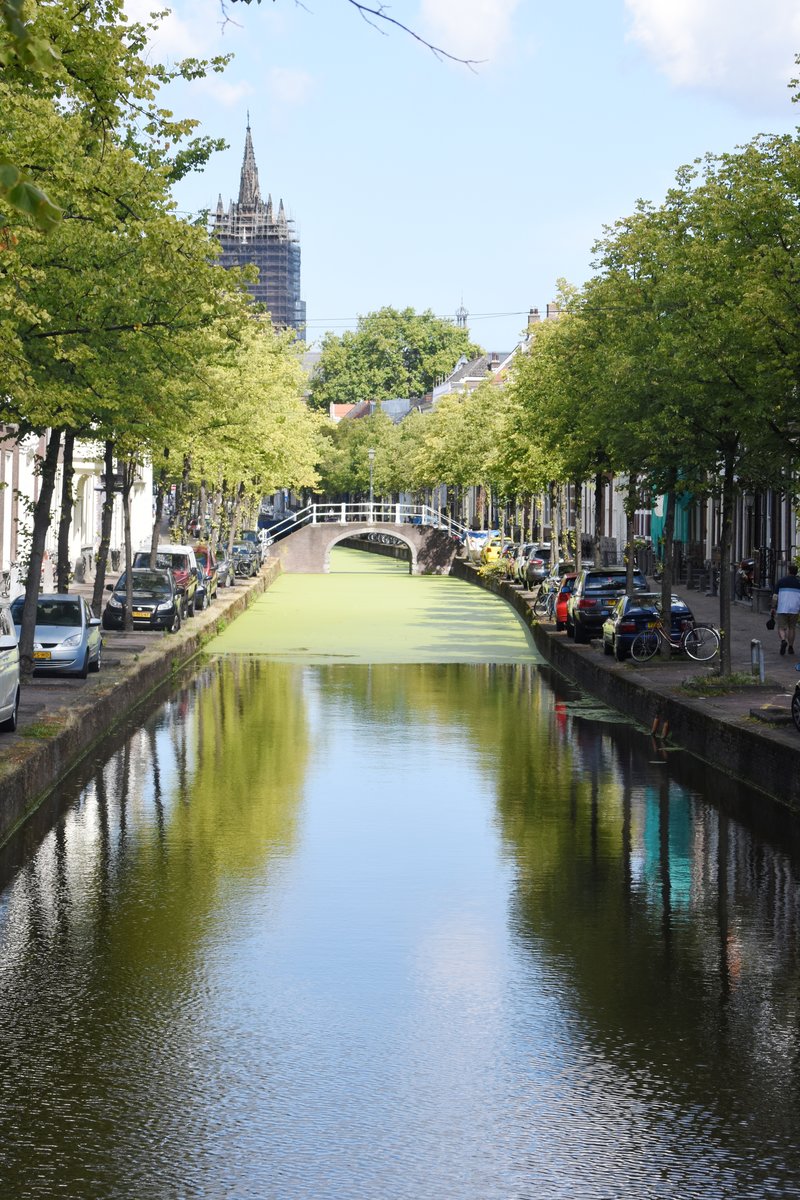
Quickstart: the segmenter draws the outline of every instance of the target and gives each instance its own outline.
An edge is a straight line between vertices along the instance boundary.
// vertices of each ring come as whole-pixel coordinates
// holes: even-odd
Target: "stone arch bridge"
[[[337,544],[362,534],[379,532],[391,535],[410,550],[410,574],[448,574],[459,546],[460,527],[448,517],[426,506],[396,505],[313,505],[264,533],[264,541],[271,557],[279,558],[283,572],[291,573],[328,573],[330,569],[330,552]]]

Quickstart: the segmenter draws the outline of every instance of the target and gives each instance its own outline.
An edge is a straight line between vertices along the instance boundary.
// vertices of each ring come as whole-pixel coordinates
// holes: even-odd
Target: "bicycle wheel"
[[[710,626],[702,625],[696,625],[684,635],[683,647],[691,659],[704,662],[714,658],[718,651],[720,643],[720,638],[717,630]]]
[[[659,634],[654,630],[644,630],[635,637],[631,645],[630,653],[633,660],[637,662],[644,662],[650,660],[656,653],[659,647]]]
[[[536,617],[540,619],[546,619],[548,615],[548,603],[549,599],[548,595],[542,595],[540,591],[533,604],[533,612]]]

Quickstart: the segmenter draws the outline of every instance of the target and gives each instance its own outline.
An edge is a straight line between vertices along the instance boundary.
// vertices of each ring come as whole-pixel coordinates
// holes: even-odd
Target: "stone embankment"
[[[104,632],[102,670],[84,680],[38,675],[23,684],[19,723],[15,734],[0,734],[0,843],[7,839],[82,758],[153,692],[192,660],[212,637],[249,606],[280,574],[279,563],[268,563],[252,581],[239,580],[235,588],[222,590],[209,608],[185,622],[177,634],[136,630],[130,633]],[[86,584],[73,590],[91,593]]]
[[[589,693],[633,719],[646,729],[668,730],[671,741],[721,771],[759,791],[783,807],[800,814],[800,734],[791,723],[790,704],[796,681],[795,658],[778,656],[778,635],[765,630],[765,616],[736,605],[733,615],[731,639],[733,670],[738,675],[751,673],[751,642],[762,643],[766,661],[765,684],[754,678],[752,685],[740,686],[724,694],[715,694],[711,685],[705,695],[694,690],[701,678],[715,674],[714,669],[677,655],[665,660],[660,656],[646,664],[619,663],[603,653],[600,641],[578,646],[552,624],[537,620],[531,608],[536,595],[508,582],[482,578],[472,565],[457,559],[452,573],[496,592],[511,603],[530,627],[537,648],[548,663]],[[698,620],[719,625],[718,599],[689,591],[680,593]],[[691,693],[684,686],[691,681]]]

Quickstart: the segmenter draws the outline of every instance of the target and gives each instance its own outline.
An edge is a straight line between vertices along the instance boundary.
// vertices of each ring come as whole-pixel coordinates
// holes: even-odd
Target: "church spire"
[[[247,209],[254,209],[261,201],[258,177],[258,171],[255,160],[251,135],[248,109],[245,145],[243,161],[240,180],[239,205]]]

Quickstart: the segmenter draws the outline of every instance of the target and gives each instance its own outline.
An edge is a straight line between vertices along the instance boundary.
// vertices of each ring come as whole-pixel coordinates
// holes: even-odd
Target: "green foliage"
[[[387,307],[359,319],[357,330],[339,336],[328,333],[323,341],[321,358],[312,380],[311,401],[313,406],[327,410],[331,403],[355,403],[359,401],[420,397],[431,391],[437,379],[451,373],[462,354],[471,359],[481,351],[469,341],[468,333],[450,321],[437,317],[429,310],[419,314],[409,307],[402,311]]]

